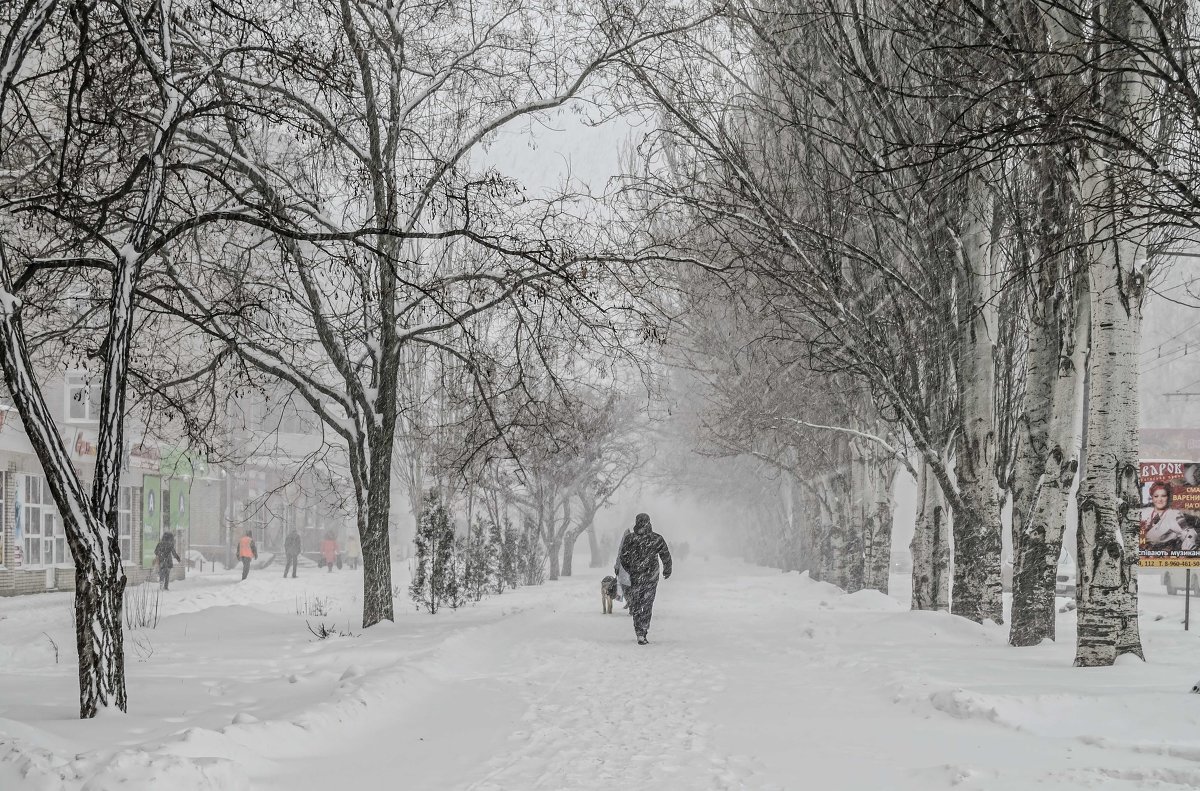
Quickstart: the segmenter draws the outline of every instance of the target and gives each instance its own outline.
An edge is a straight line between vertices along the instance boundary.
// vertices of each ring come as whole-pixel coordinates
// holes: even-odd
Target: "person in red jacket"
[[[244,535],[239,539],[237,557],[243,563],[242,581],[247,578],[250,568],[251,559],[257,559],[257,548],[252,536],[252,531],[247,529]]]
[[[337,545],[332,532],[327,532],[324,539],[321,544],[320,550],[327,570],[331,572],[337,556]]]

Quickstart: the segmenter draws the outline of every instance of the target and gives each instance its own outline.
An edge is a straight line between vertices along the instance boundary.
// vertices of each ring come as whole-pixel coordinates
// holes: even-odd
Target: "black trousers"
[[[243,565],[242,578],[243,580],[247,578],[249,573],[251,560],[253,558],[247,557],[242,557],[241,560]]]
[[[643,636],[648,634],[657,587],[657,580],[650,581],[633,581],[627,592],[628,599],[633,620],[635,635]]]
[[[159,569],[159,574],[160,584],[163,589],[169,589],[170,576],[172,567],[160,564]]]
[[[298,560],[298,556],[292,555],[286,555],[285,568],[283,574],[284,578],[288,576],[288,572],[290,567],[293,577],[296,577]]]

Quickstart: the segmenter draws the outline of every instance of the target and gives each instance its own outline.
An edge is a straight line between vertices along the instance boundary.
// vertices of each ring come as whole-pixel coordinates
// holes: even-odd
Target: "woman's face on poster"
[[[1152,495],[1152,499],[1155,510],[1163,511],[1167,509],[1169,501],[1169,493],[1164,488],[1157,488]]]

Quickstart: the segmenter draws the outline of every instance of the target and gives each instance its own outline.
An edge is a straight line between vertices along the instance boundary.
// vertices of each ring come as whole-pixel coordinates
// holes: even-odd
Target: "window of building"
[[[120,487],[119,492],[117,515],[118,529],[121,558],[123,562],[133,562],[133,533],[132,504],[134,500],[131,487]]]
[[[34,475],[26,475],[21,517],[24,535],[23,548],[25,565],[44,566],[69,564],[71,560],[61,520],[53,503],[43,477]]]
[[[66,407],[65,411],[68,421],[79,421],[94,422],[99,420],[100,412],[100,387],[98,381],[92,381],[87,373],[68,373],[66,380]]]
[[[7,476],[8,472],[0,471],[0,542],[5,533],[6,503],[6,488],[8,480]],[[0,547],[0,566],[9,561],[3,551],[3,547]]]

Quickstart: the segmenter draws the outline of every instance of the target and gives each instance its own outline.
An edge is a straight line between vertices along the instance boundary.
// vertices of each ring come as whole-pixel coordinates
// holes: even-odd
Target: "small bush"
[[[335,636],[342,637],[358,637],[348,630],[344,632],[336,629],[336,626],[328,626],[320,621],[314,629],[312,624],[306,621],[308,629],[317,639],[322,640]]]
[[[330,597],[313,596],[311,599],[306,592],[303,599],[297,598],[296,603],[296,614],[301,615],[315,617],[321,617],[329,615],[331,611],[331,601]]]
[[[134,654],[139,662],[146,662],[154,655],[154,648],[148,637],[144,636],[133,636],[129,644],[132,648]]]
[[[160,616],[159,608],[160,600],[160,590],[156,585],[143,584],[136,586],[127,586],[124,592],[123,601],[123,607],[124,619],[127,629],[132,630],[144,628],[156,629]]]
[[[59,664],[60,653],[58,643],[47,633],[43,631],[43,634],[49,642],[54,654],[55,664]]]

